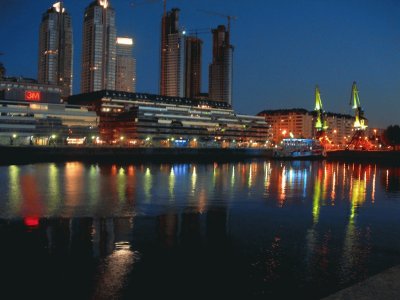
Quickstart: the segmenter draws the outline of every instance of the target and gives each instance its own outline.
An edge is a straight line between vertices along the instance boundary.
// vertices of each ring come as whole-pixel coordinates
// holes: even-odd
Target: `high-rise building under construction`
[[[160,94],[164,96],[171,96],[176,97],[183,96],[183,51],[182,34],[179,28],[179,9],[175,8],[167,12],[164,8],[164,13],[162,18],[161,41],[161,57],[160,80]]]
[[[201,82],[202,46],[203,43],[201,39],[193,36],[189,36],[185,38],[185,63],[184,76],[185,84],[184,93],[185,97],[190,98],[195,98],[199,96],[201,92]]]
[[[226,102],[232,105],[232,91],[233,69],[233,47],[230,43],[230,33],[223,24],[214,29],[212,30],[213,38],[213,55],[212,62],[209,67],[209,98],[213,100]]]

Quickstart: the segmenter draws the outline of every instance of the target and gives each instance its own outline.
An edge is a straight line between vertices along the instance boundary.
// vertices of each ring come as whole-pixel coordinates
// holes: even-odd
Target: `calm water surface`
[[[239,163],[209,164],[146,164],[102,165],[74,162],[57,164],[53,163],[0,167],[0,264],[3,277],[0,296],[11,295],[15,298],[25,296],[56,299],[148,299],[173,296],[185,298],[210,297],[272,298],[276,299],[295,298],[317,299],[400,263],[400,168],[368,164],[351,164],[324,162],[286,162],[252,161]]]

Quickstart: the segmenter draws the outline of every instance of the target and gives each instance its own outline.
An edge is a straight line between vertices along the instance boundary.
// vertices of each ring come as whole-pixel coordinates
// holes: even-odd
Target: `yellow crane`
[[[354,133],[350,141],[347,146],[347,148],[357,150],[370,150],[373,146],[371,142],[370,142],[366,133],[366,127],[367,129],[366,120],[364,116],[364,112],[362,109],[360,102],[359,94],[355,80],[352,85],[352,89],[351,93],[350,102],[351,107],[355,110],[355,118],[353,127]]]

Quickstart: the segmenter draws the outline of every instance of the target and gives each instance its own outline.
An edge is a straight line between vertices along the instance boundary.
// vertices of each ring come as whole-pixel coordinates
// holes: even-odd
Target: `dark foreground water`
[[[150,299],[175,297],[189,299],[200,297],[229,299],[234,296],[243,299],[260,298],[267,299],[317,299],[400,263],[400,168],[367,164],[350,164],[323,162],[256,162],[213,164],[152,164],[102,165],[78,163],[44,164],[0,167],[0,269],[2,274],[0,298],[63,299]]]

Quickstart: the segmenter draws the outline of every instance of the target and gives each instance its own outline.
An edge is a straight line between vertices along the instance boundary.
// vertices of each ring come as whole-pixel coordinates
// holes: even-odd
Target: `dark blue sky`
[[[228,0],[169,0],[168,8],[177,7],[181,9],[180,25],[189,30],[214,27],[225,22],[225,18],[203,13],[198,10],[210,10],[239,17],[232,24],[232,43],[235,47],[234,56],[234,108],[241,113],[255,114],[264,109],[289,108],[297,107],[313,109],[315,84],[319,84],[325,110],[340,113],[351,113],[349,101],[352,82],[357,81],[362,105],[371,126],[385,127],[400,122],[400,1],[395,0]],[[38,33],[41,14],[56,1],[44,0],[0,0],[0,52],[5,53],[0,59],[6,66],[8,75],[20,75],[37,78]],[[145,0],[110,0],[116,11],[118,35],[129,35],[135,38],[135,55],[137,59],[137,92],[158,93],[159,70],[160,22],[162,11],[162,1],[156,1],[135,6],[129,3],[141,3]],[[83,12],[90,1],[64,0],[65,6],[73,18],[74,34],[74,92],[78,94],[80,82],[81,39]],[[204,41],[203,56],[203,92],[208,90],[208,64],[211,59],[211,34],[201,34]]]

